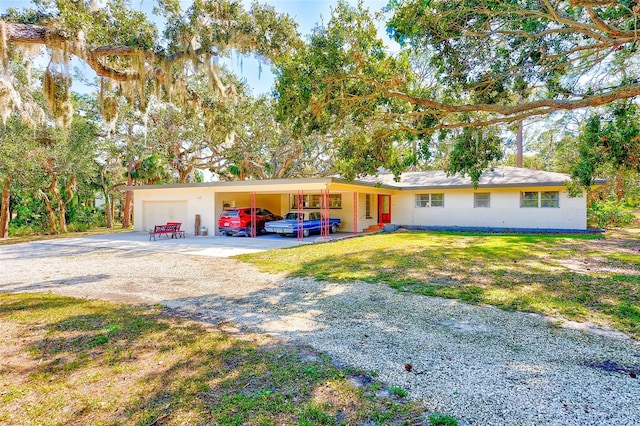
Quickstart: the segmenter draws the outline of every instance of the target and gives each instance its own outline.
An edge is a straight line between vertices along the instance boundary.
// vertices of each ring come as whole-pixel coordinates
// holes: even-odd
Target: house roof
[[[550,187],[565,186],[567,181],[572,180],[569,175],[560,173],[512,167],[497,167],[492,170],[484,172],[479,181],[479,188],[514,187]],[[400,181],[395,181],[392,173],[383,173],[357,180],[370,184],[374,183],[398,189],[431,189],[454,188],[473,188],[473,183],[469,177],[464,177],[458,174],[449,176],[445,171],[423,171],[419,172],[407,172],[400,174]],[[595,184],[605,184],[602,179]]]
[[[359,178],[353,181],[348,181],[335,177],[283,179],[247,181],[224,181],[201,183],[137,186],[122,188],[126,190],[213,187],[222,192],[256,190],[260,192],[305,189],[313,189],[318,190],[332,187],[366,186],[372,188],[397,190],[474,188],[471,179],[457,174],[449,176],[443,171],[402,172],[399,181],[395,181],[393,173],[381,172],[376,175]],[[479,182],[479,188],[530,187],[564,187],[571,178],[567,174],[511,167],[497,167],[492,170],[483,173]],[[594,184],[599,185],[605,184],[605,180],[597,180]]]

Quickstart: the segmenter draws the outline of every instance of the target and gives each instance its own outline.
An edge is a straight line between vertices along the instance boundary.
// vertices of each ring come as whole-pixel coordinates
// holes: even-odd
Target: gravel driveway
[[[337,284],[265,274],[233,259],[152,250],[154,245],[138,245],[133,249],[77,238],[69,241],[59,240],[0,246],[0,292],[45,292],[134,303],[160,303],[208,322],[233,324],[238,331],[263,332],[296,343],[305,344],[330,355],[341,365],[376,371],[380,380],[406,389],[412,397],[423,401],[429,410],[454,414],[463,425],[640,425],[640,381],[629,373],[640,371],[640,344],[615,332],[574,324],[575,328],[561,327],[537,315],[503,311],[490,307],[473,306],[454,301],[396,292],[386,287],[362,283]],[[410,373],[404,368],[407,362],[414,366]]]

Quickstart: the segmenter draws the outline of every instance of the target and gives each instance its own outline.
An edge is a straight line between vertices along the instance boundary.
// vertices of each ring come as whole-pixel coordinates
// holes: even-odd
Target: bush
[[[92,228],[106,226],[106,220],[104,211],[85,206],[81,206],[73,211],[73,214],[69,221],[69,231],[73,232],[76,231],[80,232],[82,231],[86,231]]]
[[[457,420],[454,416],[446,414],[438,413],[434,413],[429,416],[429,424],[432,426],[458,426]]]
[[[408,396],[408,392],[399,386],[393,385],[389,387],[388,391],[390,395],[395,395],[399,397],[404,398]]]
[[[610,226],[616,227],[629,225],[633,221],[634,215],[632,211],[622,203],[609,201],[594,201],[588,210],[588,220],[599,228],[604,228]]]
[[[13,237],[17,237],[39,235],[42,233],[42,228],[39,226],[35,226],[23,224],[17,224],[9,223],[9,236]]]

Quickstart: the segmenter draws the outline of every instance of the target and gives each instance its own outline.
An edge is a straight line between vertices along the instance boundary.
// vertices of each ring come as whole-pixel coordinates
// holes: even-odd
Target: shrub
[[[391,385],[388,390],[390,395],[395,395],[399,397],[403,398],[408,396],[408,392],[400,387],[395,385]]]
[[[42,229],[38,226],[34,226],[23,224],[17,224],[9,223],[9,236],[16,237],[38,235],[42,233]]]
[[[69,231],[86,231],[92,228],[106,226],[105,213],[101,210],[85,206],[81,206],[74,211],[69,224]]]
[[[429,424],[433,426],[458,426],[457,420],[454,416],[446,414],[438,413],[434,413],[429,416]]]
[[[600,228],[604,228],[610,226],[625,226],[630,224],[634,217],[632,211],[622,203],[609,201],[594,201],[588,210],[588,220]]]

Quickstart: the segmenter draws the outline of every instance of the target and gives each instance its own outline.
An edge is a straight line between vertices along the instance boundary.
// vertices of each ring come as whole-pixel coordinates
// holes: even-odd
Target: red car
[[[251,232],[251,208],[247,207],[242,207],[240,208],[226,208],[220,216],[218,223],[218,230],[220,234],[228,236],[244,230],[248,236]],[[266,222],[276,220],[281,220],[282,217],[274,214],[267,210],[262,208],[256,208],[256,234],[264,231]]]

